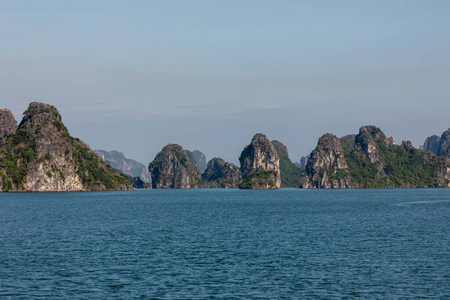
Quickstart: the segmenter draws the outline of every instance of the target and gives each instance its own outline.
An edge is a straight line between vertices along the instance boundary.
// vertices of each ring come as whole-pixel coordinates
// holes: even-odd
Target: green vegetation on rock
[[[436,174],[440,168],[444,167],[445,161],[421,150],[414,149],[410,151],[401,146],[397,145],[387,146],[381,141],[376,141],[377,147],[382,161],[373,163],[363,158],[354,150],[349,153],[345,153],[346,160],[349,166],[352,179],[357,182],[360,187],[367,188],[407,187],[437,187],[440,185]]]
[[[239,187],[243,189],[277,189],[281,187],[280,164],[280,160],[278,152],[273,144],[264,134],[258,133],[252,138],[251,143],[244,148],[239,158],[243,180]]]
[[[263,171],[251,174],[245,177],[245,178],[239,186],[239,188],[244,189],[253,189],[264,188],[267,183],[270,187],[276,188],[276,182],[272,179],[276,177],[277,172],[272,170],[267,170],[269,171]]]
[[[347,135],[340,138],[341,145],[344,151],[347,152],[351,152],[352,148],[353,149],[355,142],[356,134],[350,134],[352,135]]]
[[[281,187],[297,187],[298,185],[299,179],[302,173],[301,168],[297,166],[290,160],[286,146],[280,142],[275,139],[272,143],[277,151],[279,156],[279,164],[281,179]]]
[[[138,177],[145,183],[151,182],[151,177],[147,167],[143,164],[133,159],[128,158],[121,152],[113,150],[111,151],[97,150],[93,151],[104,161],[109,163],[111,167],[119,170],[133,178]]]
[[[363,126],[356,137],[352,147],[350,148],[353,139],[352,135],[338,140],[331,134],[325,135],[320,139],[317,147],[312,153],[306,169],[307,174],[300,179],[300,187],[309,188],[397,188],[420,187],[449,187],[450,177],[450,159],[444,156],[438,156],[429,151],[415,149],[410,142],[403,142],[401,146],[394,144],[393,138],[387,138],[381,130],[374,126]],[[344,149],[340,144],[343,140],[347,144]]]
[[[118,184],[126,185],[129,190],[130,184],[126,175],[116,172],[112,172],[112,168],[104,163],[99,156],[86,146],[80,143],[76,143],[72,156],[77,167],[77,173],[80,177],[83,184],[89,189],[93,189],[100,184],[103,184],[106,188],[108,190],[114,189]]]
[[[190,158],[188,154],[180,145],[174,144],[168,144],[157,154],[154,160],[150,163],[149,168],[152,178],[152,188],[161,188],[165,189],[170,188],[197,188],[202,186],[203,184],[197,165],[192,161],[192,157]]]
[[[23,119],[16,130],[12,131],[10,125],[6,127],[2,125],[3,130],[8,130],[9,134],[2,133],[0,139],[0,166],[2,182],[0,189],[4,191],[57,191],[129,189],[130,185],[123,174],[116,170],[112,169],[105,163],[86,145],[78,139],[72,138],[62,121],[61,116],[54,106],[42,103],[32,102],[24,114]],[[3,120],[11,113],[1,110],[1,119]]]

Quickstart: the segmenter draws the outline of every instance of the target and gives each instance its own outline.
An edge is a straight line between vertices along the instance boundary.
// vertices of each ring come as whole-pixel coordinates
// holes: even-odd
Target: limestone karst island
[[[207,162],[205,155],[198,150],[189,151],[176,144],[166,145],[149,164],[148,168],[143,164],[127,158],[121,153],[116,151],[92,150],[79,139],[71,136],[56,108],[48,104],[32,102],[24,113],[22,121],[18,124],[11,112],[6,109],[0,109],[0,192],[92,191],[127,190],[138,188],[170,189],[193,188],[278,189],[282,187],[315,188],[387,188],[450,187],[450,128],[440,136],[434,135],[427,138],[423,146],[417,149],[407,140],[396,146],[393,138],[387,138],[379,128],[374,126],[362,126],[358,133],[339,138],[329,133],[320,137],[316,148],[307,157],[303,157],[300,164],[291,162],[286,145],[277,140],[270,141],[264,134],[257,133],[243,149],[239,157],[240,167],[216,157]]]

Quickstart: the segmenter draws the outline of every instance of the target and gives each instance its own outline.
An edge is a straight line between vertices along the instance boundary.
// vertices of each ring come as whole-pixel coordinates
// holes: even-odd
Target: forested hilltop
[[[414,148],[410,141],[403,141],[401,145],[395,145],[393,138],[387,138],[379,128],[374,126],[364,126],[359,129],[359,134],[355,136],[346,136],[340,139],[329,133],[322,136],[319,140],[317,147],[312,152],[306,166],[306,173],[300,178],[299,188],[400,188],[423,187],[450,187],[450,159],[444,155],[438,156],[432,152]]]
[[[0,191],[4,192],[9,191],[90,191],[113,190],[130,190],[130,184],[126,175],[112,168],[97,155],[84,143],[80,140],[71,136],[62,121],[61,115],[54,106],[42,103],[32,102],[24,113],[22,122],[18,125],[12,113],[6,109],[0,110]]]

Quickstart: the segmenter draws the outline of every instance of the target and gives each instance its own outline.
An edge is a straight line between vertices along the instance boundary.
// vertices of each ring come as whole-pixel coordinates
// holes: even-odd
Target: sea
[[[190,189],[186,190],[144,190],[121,192],[32,193],[0,193],[0,299],[358,299],[450,299],[450,189],[303,190],[299,189],[258,190],[218,189]]]

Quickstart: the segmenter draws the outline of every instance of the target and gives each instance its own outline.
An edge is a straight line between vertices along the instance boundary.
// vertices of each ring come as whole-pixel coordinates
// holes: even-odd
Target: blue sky
[[[82,139],[95,149],[116,150],[147,164],[166,143],[178,143],[189,150],[200,149],[209,158],[216,156],[235,162],[243,148],[256,132],[263,132],[271,139],[278,139],[287,145],[292,160],[297,161],[313,149],[321,135],[328,132],[341,136],[357,132],[360,126],[370,124],[379,126],[388,136],[392,135],[399,144],[402,139],[411,140],[417,148],[427,136],[441,133],[450,127],[450,17],[450,2],[446,1],[410,1],[0,1],[0,106],[11,109],[19,121],[29,102],[40,101],[55,105],[60,111],[71,134]]]

